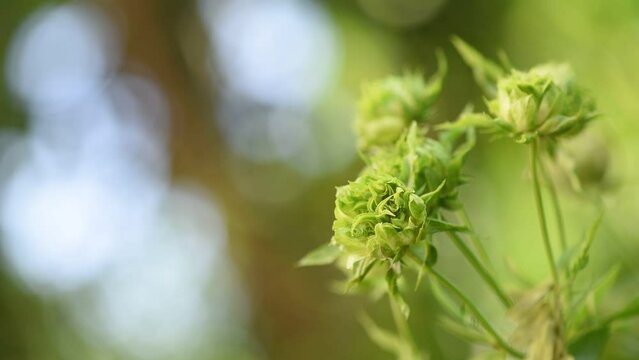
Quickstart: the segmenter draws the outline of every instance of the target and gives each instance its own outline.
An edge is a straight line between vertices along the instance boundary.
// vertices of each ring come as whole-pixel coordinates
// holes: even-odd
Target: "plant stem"
[[[561,251],[565,252],[567,248],[567,243],[566,238],[565,227],[564,223],[560,204],[556,189],[552,180],[543,164],[540,164],[542,174],[547,185],[550,194],[558,229]]]
[[[417,354],[416,345],[409,326],[407,321],[403,314],[402,314],[398,304],[392,296],[389,296],[389,299],[392,316],[399,335],[399,336],[409,344],[411,349],[411,354],[406,354],[402,358],[411,359],[413,354]]]
[[[559,326],[558,332],[558,336],[563,339],[564,335],[563,310],[562,308],[561,297],[560,276],[555,262],[548,231],[540,185],[538,170],[539,162],[538,158],[539,146],[538,141],[536,138],[532,143],[530,150],[530,164],[533,181],[534,194],[540,226],[546,254],[552,273],[554,284],[554,293],[557,319],[556,320]]]
[[[441,274],[432,268],[428,268],[429,272],[442,284],[447,288],[464,304],[477,320],[487,333],[489,333],[494,339],[497,345],[516,358],[523,358],[524,354],[510,346],[497,332],[479,310],[472,302],[469,298],[464,295],[457,287]]]
[[[546,254],[551,270],[554,282],[558,291],[560,282],[559,273],[555,262],[551,243],[549,237],[541,191],[538,170],[538,140],[533,140],[530,153],[530,164],[533,181],[534,194],[538,217],[539,221]]]
[[[463,204],[458,213],[461,218],[462,222],[469,230],[468,234],[470,239],[482,260],[486,265],[492,269],[492,264],[490,259],[483,245],[481,240],[478,236],[471,222],[467,212]]]
[[[508,308],[512,306],[512,301],[506,294],[492,275],[481,263],[461,238],[455,232],[447,232],[450,238],[473,267],[487,283],[499,298],[504,305]]]

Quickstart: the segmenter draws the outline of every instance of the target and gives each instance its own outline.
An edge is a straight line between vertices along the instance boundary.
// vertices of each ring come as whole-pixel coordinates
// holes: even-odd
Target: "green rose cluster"
[[[381,80],[364,88],[356,123],[360,154],[366,165],[356,180],[337,188],[333,229],[334,234],[329,244],[311,253],[301,261],[301,265],[317,265],[331,263],[339,258],[356,283],[363,280],[374,266],[382,264],[385,270],[398,275],[405,255],[410,253],[425,261],[434,262],[432,234],[443,231],[458,231],[464,228],[444,221],[441,210],[454,210],[459,207],[458,188],[464,181],[461,175],[461,167],[464,157],[474,144],[474,132],[470,130],[442,130],[437,133],[437,138],[429,137],[428,126],[432,121],[432,107],[440,92],[447,64],[441,54],[438,58],[438,72],[427,82],[421,75],[413,74]],[[389,286],[396,287],[394,279]]]
[[[577,276],[588,264],[592,242],[602,217],[596,219],[578,248],[569,243],[553,175],[548,169],[566,170],[570,184],[577,191],[587,188],[599,207],[603,204],[599,191],[611,180],[606,175],[608,159],[604,144],[599,145],[583,131],[596,116],[594,101],[577,84],[570,66],[559,64],[543,64],[524,71],[514,70],[503,56],[501,65],[491,62],[459,38],[452,41],[473,71],[475,78],[486,94],[486,112],[473,112],[469,105],[456,121],[434,125],[433,106],[440,93],[446,64],[440,55],[438,72],[427,82],[419,73],[390,78],[369,85],[364,89],[356,120],[359,154],[365,165],[356,179],[336,189],[332,240],[301,259],[300,266],[335,263],[348,275],[346,290],[355,285],[375,297],[387,294],[397,333],[382,329],[365,316],[361,322],[372,340],[401,359],[422,359],[428,357],[419,350],[407,321],[409,306],[402,295],[407,269],[416,271],[416,287],[426,275],[433,295],[444,311],[442,324],[450,331],[490,350],[485,355],[501,358],[569,360],[584,357],[600,358],[601,350],[591,346],[593,334],[604,333],[607,338],[613,321],[637,315],[635,303],[607,318],[600,319],[586,300],[598,294],[598,286],[586,291],[587,296],[576,296]],[[459,196],[460,186],[467,182],[461,171],[466,156],[475,144],[475,129],[510,138],[528,148],[530,173],[541,238],[553,281],[534,290],[516,293],[505,290]],[[439,271],[434,235],[441,232],[456,247],[517,324],[509,337],[504,337],[467,294]],[[551,198],[561,256],[555,256],[555,247],[548,224],[544,199],[548,194]],[[448,216],[454,217],[454,223],[446,222]]]
[[[417,248],[421,249],[421,258],[432,260],[433,247],[430,235],[442,231],[457,231],[464,228],[444,222],[440,209],[454,210],[458,207],[458,187],[464,182],[461,176],[461,166],[465,155],[474,144],[474,133],[470,131],[444,130],[438,133],[437,139],[429,137],[427,126],[431,122],[432,106],[440,91],[445,63],[440,57],[438,74],[428,82],[413,74],[398,78],[392,78],[371,84],[365,89],[356,124],[362,159],[367,164],[356,180],[337,188],[335,207],[334,235],[329,246],[324,248],[322,263],[331,262],[338,258],[345,259],[345,268],[352,272],[354,280],[361,281],[374,265],[383,264],[386,271],[399,273],[404,256],[408,253],[414,254]]]

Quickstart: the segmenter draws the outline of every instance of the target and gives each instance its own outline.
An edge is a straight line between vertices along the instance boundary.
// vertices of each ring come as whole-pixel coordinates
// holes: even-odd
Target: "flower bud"
[[[438,71],[429,81],[425,81],[423,75],[419,73],[409,73],[400,77],[391,77],[364,87],[362,96],[359,104],[356,122],[356,130],[358,137],[358,146],[362,151],[367,152],[373,148],[391,145],[398,140],[412,122],[425,123],[430,119],[433,105],[441,91],[442,81],[447,68],[443,55],[438,55]]]
[[[425,201],[417,195],[400,180],[392,176],[379,173],[363,174],[354,181],[337,189],[335,213],[335,220],[333,225],[334,235],[334,242],[339,245],[347,252],[364,257],[373,253],[375,257],[384,258],[393,257],[402,246],[413,244],[422,239],[425,234],[423,230],[427,223],[427,214]]]
[[[380,149],[369,158],[370,164],[364,173],[384,173],[392,175],[400,180],[415,191],[416,195],[420,196],[435,191],[440,185],[444,184],[442,188],[429,203],[429,209],[440,207],[451,209],[457,208],[458,187],[464,182],[461,175],[461,166],[466,153],[472,145],[473,139],[469,139],[466,146],[456,146],[457,140],[462,133],[450,133],[439,141],[429,138],[413,123],[408,131],[393,146]]]
[[[532,68],[527,72],[512,70],[509,75],[503,77],[498,80],[496,97],[488,102],[488,107],[497,128],[520,143],[526,143],[537,137],[549,138],[553,140],[561,136],[573,135],[581,131],[587,123],[595,117],[595,109],[593,100],[581,89],[575,84],[573,72],[568,65],[546,64]]]

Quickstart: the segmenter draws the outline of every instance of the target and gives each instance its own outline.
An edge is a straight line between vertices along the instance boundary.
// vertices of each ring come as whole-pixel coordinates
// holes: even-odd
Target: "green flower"
[[[581,131],[587,123],[596,117],[594,103],[575,83],[573,73],[568,65],[546,64],[531,69],[527,72],[513,70],[507,75],[498,80],[496,97],[488,102],[489,111],[498,130],[513,138],[519,143],[526,143],[538,137],[554,140],[559,137],[573,135]]]
[[[400,180],[390,175],[379,173],[364,174],[347,185],[338,188],[335,203],[335,220],[333,224],[334,235],[333,242],[342,248],[348,254],[363,258],[368,257],[384,260],[391,260],[395,258],[402,248],[422,240],[426,234],[424,230],[427,225],[427,216],[426,205],[429,200],[428,196],[420,197]]]
[[[559,138],[578,134],[596,115],[594,101],[584,90],[577,85],[573,71],[567,64],[545,64],[534,67],[527,71],[520,71],[511,68],[507,60],[503,61],[505,65],[500,65],[485,58],[476,50],[457,37],[453,42],[463,59],[471,68],[477,81],[488,97],[487,101],[489,116],[478,114],[467,116],[455,127],[474,126],[488,128],[500,134],[508,136],[520,143],[527,143],[540,137],[552,143]]]
[[[461,174],[461,167],[466,154],[474,144],[474,137],[472,131],[468,136],[466,142],[457,147],[458,139],[465,133],[449,131],[441,133],[439,141],[427,137],[424,131],[419,129],[414,122],[410,128],[397,142],[394,146],[383,148],[368,158],[370,164],[363,172],[368,173],[374,172],[390,174],[399,179],[413,189],[418,196],[435,191],[440,185],[445,184],[433,197],[429,210],[440,207],[448,209],[455,209],[459,207],[458,194],[458,187],[464,183],[464,179]]]
[[[423,124],[431,118],[433,105],[441,91],[442,83],[446,70],[446,62],[442,54],[438,52],[438,71],[427,83],[421,73],[409,73],[401,77],[391,77],[368,85],[363,88],[363,93],[359,103],[356,121],[356,130],[358,137],[358,146],[362,151],[367,152],[377,147],[391,145],[397,141],[413,121]]]

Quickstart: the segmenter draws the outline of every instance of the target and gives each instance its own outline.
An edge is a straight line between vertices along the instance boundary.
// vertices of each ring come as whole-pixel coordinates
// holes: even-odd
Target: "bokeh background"
[[[365,310],[385,326],[390,321],[385,302],[333,293],[331,283],[343,276],[332,268],[298,269],[294,263],[311,249],[330,239],[335,186],[354,178],[362,165],[356,156],[352,125],[361,83],[409,70],[435,71],[434,51],[441,47],[447,54],[450,70],[436,114],[437,121],[452,120],[468,102],[482,107],[481,93],[449,42],[455,33],[490,56],[505,50],[514,65],[523,68],[545,61],[568,61],[598,101],[602,117],[592,128],[608,146],[610,178],[614,184],[605,195],[606,217],[595,244],[588,278],[594,281],[615,265],[620,275],[601,304],[604,312],[639,294],[639,119],[639,2],[633,0],[499,1],[463,0],[135,0],[58,1],[2,0],[0,14],[0,359],[390,359],[366,338],[356,317]],[[481,142],[468,161],[466,173],[473,179],[462,193],[474,221],[501,273],[517,273],[534,284],[548,276],[525,169],[526,153],[509,141]],[[464,359],[472,349],[437,326],[438,307],[424,287],[408,296],[413,307],[411,323],[421,346],[428,349],[433,359]],[[443,241],[439,266],[480,302],[480,307],[508,329],[508,321],[456,251]],[[561,195],[571,243],[577,243],[599,210],[568,191]],[[628,321],[623,335],[613,336],[606,350],[606,359],[635,359],[639,351],[639,325]]]

